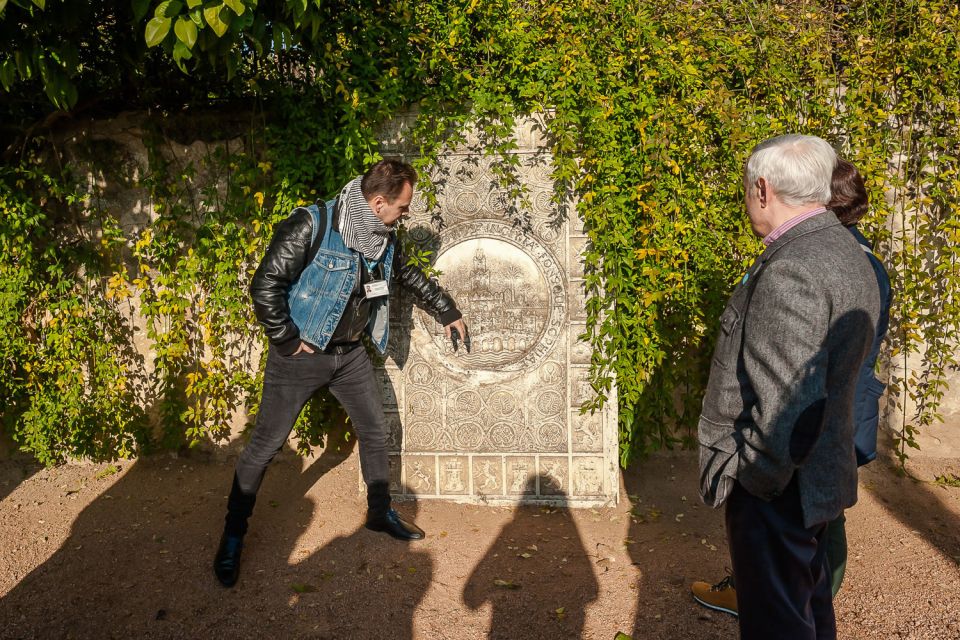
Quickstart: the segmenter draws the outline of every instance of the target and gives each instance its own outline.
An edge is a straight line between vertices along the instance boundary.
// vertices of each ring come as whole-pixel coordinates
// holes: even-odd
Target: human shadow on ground
[[[729,615],[701,610],[690,595],[690,584],[696,580],[719,580],[729,563],[722,513],[701,504],[697,489],[697,458],[691,453],[657,455],[637,462],[622,472],[623,483],[631,508],[628,514],[630,521],[626,541],[627,553],[639,574],[636,583],[637,606],[633,630],[626,630],[634,639],[691,637],[719,640],[736,636],[737,620]],[[677,627],[677,621],[683,621],[683,628]]]
[[[434,565],[430,552],[421,549],[418,542],[404,542],[393,539],[383,533],[369,531],[361,525],[349,534],[337,537],[301,561],[284,567],[282,573],[289,599],[286,608],[294,623],[296,637],[345,638],[394,638],[398,640],[412,640],[414,616],[432,582]],[[416,520],[417,502],[403,502],[398,509],[406,520]]]
[[[489,639],[542,638],[580,638],[584,629],[586,609],[599,595],[599,586],[592,564],[569,510],[561,510],[551,518],[543,518],[543,527],[530,527],[530,519],[541,517],[543,510],[555,512],[555,507],[517,506],[512,522],[506,525],[466,581],[463,594],[465,604],[473,610],[489,604],[492,610]],[[537,478],[531,475],[524,492],[535,495]],[[561,492],[556,497],[561,501],[565,495]]]
[[[0,637],[198,637],[211,632],[219,637],[250,637],[267,633],[288,634],[294,629],[293,620],[281,615],[287,609],[290,587],[283,574],[302,534],[314,517],[315,503],[307,494],[320,477],[343,461],[351,451],[330,449],[301,470],[301,460],[291,452],[283,452],[268,470],[246,538],[240,581],[234,589],[224,589],[213,576],[212,561],[222,529],[225,507],[233,473],[233,464],[216,464],[167,456],[146,457],[130,463],[122,478],[107,487],[79,514],[61,548],[18,583],[0,602]],[[263,624],[255,631],[246,627],[252,610]],[[48,607],[52,598],[59,606]]]
[[[896,474],[898,463],[891,450],[887,450],[873,463],[860,469],[860,491],[871,492],[889,513],[911,530],[916,532],[943,555],[960,565],[960,515],[957,508],[960,504],[960,497],[956,488],[941,486],[912,477]],[[951,500],[957,505],[952,509],[947,505]]]

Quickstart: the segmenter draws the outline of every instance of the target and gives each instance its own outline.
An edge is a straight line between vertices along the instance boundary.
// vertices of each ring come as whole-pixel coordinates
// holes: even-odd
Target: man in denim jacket
[[[386,351],[389,328],[389,287],[396,281],[414,292],[426,308],[444,325],[449,338],[453,329],[466,340],[467,330],[453,300],[439,285],[400,255],[394,225],[408,213],[417,176],[412,166],[395,160],[382,160],[344,187],[337,199],[320,206],[299,208],[277,226],[269,247],[254,276],[250,289],[257,318],[265,330],[269,344],[262,399],[252,437],[239,457],[228,502],[225,529],[213,564],[216,576],[224,586],[232,586],[238,578],[243,536],[267,465],[284,444],[302,408],[314,392],[325,385],[345,408],[358,438],[361,469],[367,488],[368,512],[365,527],[404,540],[423,539],[424,531],[400,518],[390,506],[388,450],[388,430],[373,366],[360,340],[365,333],[380,354]]]
[[[790,135],[767,140],[754,148],[745,170],[745,204],[753,230],[767,246],[735,289],[723,315],[699,424],[701,494],[706,504],[716,507],[726,503],[725,518],[737,590],[741,638],[835,638],[836,630],[823,541],[826,524],[856,502],[857,476],[853,432],[853,396],[860,367],[870,347],[881,306],[873,269],[856,240],[824,206],[830,199],[831,176],[837,161],[834,150],[819,137]]]

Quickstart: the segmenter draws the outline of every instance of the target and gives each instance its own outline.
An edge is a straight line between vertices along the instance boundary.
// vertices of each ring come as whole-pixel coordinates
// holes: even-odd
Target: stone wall
[[[580,415],[579,405],[593,393],[587,380],[591,351],[578,337],[586,328],[581,253],[588,243],[572,202],[562,203],[563,215],[551,200],[550,158],[541,123],[529,118],[517,127],[515,140],[520,179],[528,191],[529,219],[520,225],[514,210],[517,201],[496,180],[483,140],[468,132],[463,143],[445,152],[435,178],[440,185],[439,208],[445,226],[437,227],[418,191],[407,226],[413,239],[433,251],[442,284],[454,294],[471,329],[473,350],[454,352],[437,324],[401,292],[394,298],[390,352],[380,371],[390,421],[394,491],[416,496],[493,503],[524,501],[600,504],[616,499],[618,482],[616,397],[611,397],[603,413]],[[88,124],[67,135],[62,142],[72,163],[86,173],[102,207],[115,212],[129,238],[157,216],[147,190],[136,181],[151,170],[143,136],[143,115],[127,114],[114,119]],[[940,407],[944,420],[920,433],[921,450],[909,452],[914,462],[933,461],[933,468],[957,470],[960,457],[960,394],[950,391]],[[187,143],[168,140],[158,150],[174,166],[210,166],[204,161],[218,146],[240,146],[238,141],[194,141]],[[390,123],[383,135],[384,154],[414,159],[416,151],[405,144],[413,117],[401,117]],[[134,317],[136,347],[143,357],[144,377],[152,374],[152,353],[140,318]],[[902,422],[903,412],[887,401],[883,421],[888,435]],[[902,375],[920,366],[917,355],[906,362],[889,362],[887,372]],[[188,185],[198,193],[204,184],[217,184],[222,177],[201,171]],[[255,347],[244,357],[245,367],[257,367],[260,351]],[[950,389],[960,389],[960,371],[950,376]],[[247,416],[238,414],[232,434],[237,435]],[[913,407],[907,402],[906,417],[912,416]]]

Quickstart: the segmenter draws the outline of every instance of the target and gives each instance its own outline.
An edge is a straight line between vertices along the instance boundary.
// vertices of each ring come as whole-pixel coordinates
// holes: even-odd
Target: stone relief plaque
[[[589,380],[590,345],[580,340],[586,321],[583,256],[589,242],[580,219],[563,220],[554,198],[548,145],[539,126],[529,121],[517,131],[519,176],[526,189],[525,224],[515,224],[516,197],[500,186],[475,134],[466,135],[466,145],[450,150],[437,174],[444,179],[438,202],[444,225],[435,227],[423,196],[415,192],[407,227],[411,241],[433,252],[440,282],[454,297],[469,329],[472,348],[454,350],[441,325],[400,292],[394,292],[391,311],[391,342],[383,369],[384,397],[391,429],[391,484],[395,492],[425,497],[498,503],[533,502],[592,505],[616,502],[618,488],[616,398],[614,394],[602,412],[580,415],[580,405],[594,396]],[[397,152],[404,153],[401,137],[392,138]],[[562,211],[575,212],[574,203],[562,203]]]
[[[503,471],[503,459],[499,457],[476,456],[472,460],[472,473],[474,494],[481,496],[496,496],[504,494]]]

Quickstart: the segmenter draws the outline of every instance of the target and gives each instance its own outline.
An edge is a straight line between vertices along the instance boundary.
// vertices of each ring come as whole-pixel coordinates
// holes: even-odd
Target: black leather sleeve
[[[418,298],[428,312],[434,315],[444,326],[461,318],[462,314],[457,308],[453,298],[435,281],[428,278],[419,267],[409,264],[407,258],[403,253],[401,246],[398,242],[394,257],[394,279],[411,292]]]
[[[304,208],[297,208],[290,216],[276,225],[273,237],[265,255],[255,273],[250,288],[256,317],[274,348],[283,355],[291,355],[299,346],[300,331],[291,319],[287,296],[289,287],[299,276],[307,264],[312,234],[312,221],[309,211]]]

